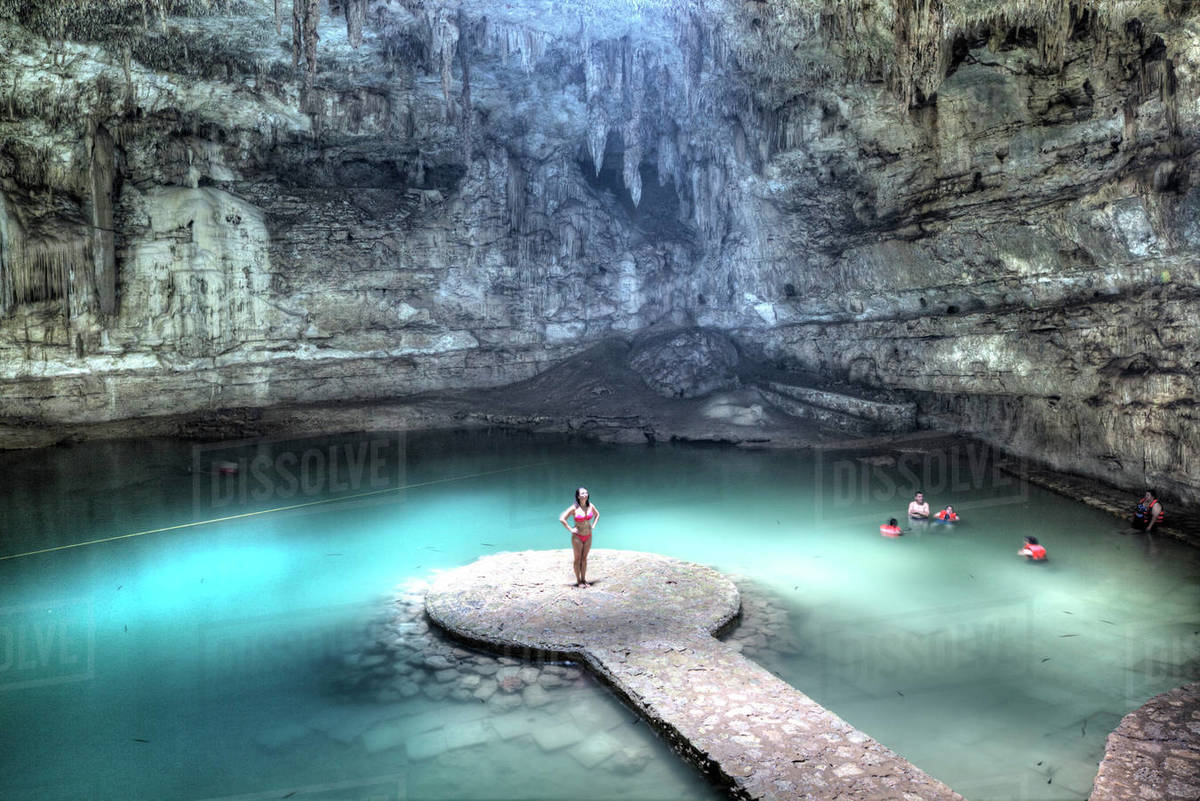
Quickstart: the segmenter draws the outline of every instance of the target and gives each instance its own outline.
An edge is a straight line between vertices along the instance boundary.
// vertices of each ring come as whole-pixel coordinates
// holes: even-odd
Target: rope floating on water
[[[462,476],[456,476],[359,493],[352,495],[322,499],[284,506],[180,524],[36,550],[16,554],[0,556],[0,561],[12,560],[30,556],[109,542],[152,534],[161,533],[234,520],[270,514],[302,508],[391,493],[453,481],[469,479],[541,466],[547,462],[505,468]]]

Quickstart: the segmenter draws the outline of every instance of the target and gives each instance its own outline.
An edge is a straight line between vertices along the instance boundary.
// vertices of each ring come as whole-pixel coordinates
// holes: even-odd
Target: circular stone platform
[[[571,550],[500,553],[438,576],[425,599],[429,619],[454,636],[510,653],[568,655],[585,663],[646,717],[674,748],[741,799],[903,799],[907,801],[962,801],[961,796],[712,636],[737,618],[741,602],[734,583],[710,568],[652,554],[610,550],[592,550],[587,575],[596,583],[587,589],[573,586]]]
[[[579,655],[589,647],[613,640],[620,645],[657,634],[696,631],[710,636],[728,625],[740,612],[740,597],[735,585],[713,569],[649,553],[596,549],[589,554],[588,575],[595,583],[586,589],[574,586],[571,550],[518,552],[493,555],[439,576],[426,596],[426,610],[434,622],[456,636],[505,649],[514,647],[557,654]]]

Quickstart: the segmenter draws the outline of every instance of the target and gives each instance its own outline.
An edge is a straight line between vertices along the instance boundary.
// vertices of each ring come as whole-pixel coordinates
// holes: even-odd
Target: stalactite
[[[274,16],[277,36],[282,34],[282,13],[281,8],[282,0],[274,0]]]
[[[608,87],[607,77],[609,73],[606,56],[606,49],[603,43],[592,43],[584,47],[584,67],[585,97],[590,107]]]
[[[675,138],[669,133],[661,133],[658,139],[657,146],[657,160],[656,164],[660,186],[665,185],[668,180],[673,180],[677,186],[680,182],[678,175],[678,154],[675,148]]]
[[[624,72],[628,98],[628,114],[622,133],[624,142],[623,173],[623,181],[630,194],[635,206],[639,205],[642,191],[640,164],[643,150],[642,143],[642,116],[645,87],[642,54],[633,48],[627,48]]]
[[[596,176],[600,174],[604,160],[608,129],[608,122],[604,109],[598,104],[588,107],[588,123],[587,136],[588,146]]]
[[[16,304],[13,274],[17,263],[13,256],[14,243],[16,236],[16,221],[10,218],[7,200],[3,192],[0,192],[0,316],[7,316],[10,311]]]
[[[461,123],[462,151],[467,162],[471,161],[473,146],[471,86],[470,79],[470,59],[471,39],[470,35],[460,36],[458,48],[462,77],[461,108],[462,112]],[[458,26],[460,30],[466,30],[466,25],[460,11]]]
[[[353,48],[358,48],[362,41],[362,34],[367,5],[367,0],[344,0],[347,25],[348,39]]]
[[[1161,86],[1161,97],[1169,133],[1177,146],[1181,146],[1177,95],[1176,97],[1177,81],[1173,60],[1164,58],[1163,74]]]
[[[115,313],[116,286],[113,208],[113,185],[115,172],[114,141],[104,126],[98,125],[91,137],[90,179],[92,218],[92,240],[94,259],[93,276],[99,312],[108,315]]]
[[[317,70],[317,47],[319,39],[318,30],[320,7],[320,0],[307,0],[304,16],[304,52],[307,68],[306,87],[311,90]]]
[[[304,13],[307,6],[307,0],[293,0],[292,13],[292,45],[293,67],[298,67],[303,49],[303,29]]]
[[[508,215],[509,230],[519,235],[526,232],[526,177],[519,159],[506,151],[506,208]]]
[[[444,116],[448,121],[453,118],[451,97],[453,61],[460,34],[456,21],[447,8],[438,8],[432,23],[432,44],[431,53],[435,61],[439,64],[444,103]]]

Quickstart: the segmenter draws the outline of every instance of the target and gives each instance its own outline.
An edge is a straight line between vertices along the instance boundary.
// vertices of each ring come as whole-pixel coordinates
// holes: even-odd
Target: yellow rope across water
[[[0,556],[0,561],[12,560],[35,555],[104,543],[124,539],[177,530],[308,507],[339,502],[376,495],[398,492],[410,489],[461,480],[466,480],[479,477],[541,466],[546,462],[505,468],[462,476],[458,476],[415,483],[402,486],[318,500],[215,518],[125,534],[9,555]]]

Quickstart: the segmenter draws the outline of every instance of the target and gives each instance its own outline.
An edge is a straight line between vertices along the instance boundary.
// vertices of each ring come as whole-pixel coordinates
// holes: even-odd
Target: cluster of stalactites
[[[54,199],[50,191],[40,202],[12,199],[0,191],[0,316],[6,315],[20,305],[51,301],[60,301],[63,316],[69,320],[88,314],[112,315],[116,310],[116,272],[113,215],[113,194],[116,138],[103,126],[93,121],[89,123],[85,142],[86,162],[56,173],[43,167],[31,185],[68,187],[67,197],[81,190],[85,199],[72,210],[70,201]]]
[[[584,76],[588,116],[587,143],[595,172],[598,176],[603,166],[607,137],[611,130],[620,135],[624,152],[622,178],[635,206],[640,203],[642,188],[640,165],[644,154],[645,102],[648,74],[654,69],[647,64],[648,56],[642,48],[635,46],[627,39],[616,41],[608,40],[584,44]]]
[[[305,62],[307,87],[311,89],[317,68],[318,25],[320,18],[320,0],[293,0],[292,13],[292,44],[293,64],[298,66],[302,56]],[[353,48],[361,46],[368,0],[341,0],[345,15],[348,40]],[[282,32],[282,0],[274,0],[275,23],[277,32]]]
[[[72,292],[72,283],[77,283],[91,275],[93,267],[93,253],[90,238],[83,236],[61,239],[27,239],[17,222],[9,217],[0,227],[0,315],[7,315],[18,306],[45,301],[61,301],[64,316],[68,316],[72,310],[71,304],[80,299],[85,299],[92,293],[84,292]]]
[[[552,38],[547,32],[485,18],[480,23],[476,30],[477,47],[480,52],[499,55],[502,64],[507,65],[512,58],[517,57],[524,72],[530,73],[549,48]]]
[[[551,46],[575,51],[582,62],[587,115],[586,146],[596,175],[602,171],[608,137],[619,138],[622,149],[622,182],[635,206],[643,197],[642,163],[648,156],[656,164],[660,186],[673,181],[684,211],[703,233],[713,233],[719,227],[724,190],[730,183],[727,173],[733,167],[720,144],[703,135],[693,136],[695,126],[687,121],[701,116],[710,127],[719,117],[721,82],[706,78],[731,66],[735,57],[718,25],[691,11],[679,11],[676,40],[656,48],[631,36],[590,39],[586,20],[581,21],[582,40],[555,37],[547,31],[491,18],[467,18],[456,1],[405,0],[405,7],[418,22],[430,70],[440,73],[446,119],[470,126],[469,87],[470,53],[499,58],[505,64],[518,58],[521,68],[530,73]],[[461,117],[455,112],[454,80],[462,79]],[[453,73],[457,58],[461,74]],[[509,194],[520,195],[514,185]]]
[[[897,0],[894,28],[896,60],[893,88],[899,95],[905,107],[913,105],[914,100],[923,99],[935,93],[945,72],[948,50],[945,44],[945,12],[941,0]]]
[[[870,5],[853,0],[807,0],[796,5],[818,8],[824,42],[844,54],[844,76],[854,80],[868,75],[885,79],[905,106],[935,94],[946,73],[955,39],[987,31],[992,48],[998,47],[1011,30],[1026,29],[1035,32],[1040,63],[1052,70],[1061,70],[1066,60],[1068,44],[1080,25],[1086,24],[1102,44],[1112,35],[1122,35],[1127,21],[1137,18],[1151,18],[1163,15],[1163,4],[1154,0],[893,0]]]

